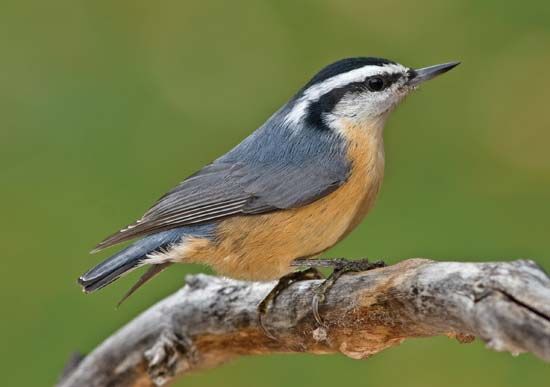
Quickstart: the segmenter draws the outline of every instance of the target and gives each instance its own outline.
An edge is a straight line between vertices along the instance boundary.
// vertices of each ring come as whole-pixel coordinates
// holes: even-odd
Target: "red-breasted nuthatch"
[[[372,207],[382,182],[384,168],[383,127],[390,113],[406,95],[420,84],[455,67],[458,61],[415,70],[386,59],[359,57],[340,60],[324,68],[318,73],[258,129],[233,149],[185,180],[162,197],[136,222],[104,240],[97,246],[99,250],[137,237],[141,238],[84,274],[78,279],[85,292],[92,292],[107,285],[129,271],[144,265],[152,265],[131,291],[173,262],[207,264],[221,274],[236,278],[252,280],[273,280],[292,273],[297,261],[304,266],[317,266],[308,262],[331,247],[353,230]]]

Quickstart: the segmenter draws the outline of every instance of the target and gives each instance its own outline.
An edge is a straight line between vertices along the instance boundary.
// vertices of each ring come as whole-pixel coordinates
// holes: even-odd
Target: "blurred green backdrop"
[[[550,269],[550,71],[550,1],[361,1],[357,0],[311,1],[30,1],[3,0],[0,6],[0,143],[2,280],[0,286],[3,384],[9,386],[52,386],[72,350],[88,351],[112,332],[148,306],[181,286],[184,274],[206,269],[181,265],[171,269],[145,287],[118,311],[113,306],[137,276],[122,280],[98,294],[83,296],[75,282],[76,277],[106,255],[90,256],[87,251],[104,236],[138,217],[155,199],[186,176],[229,149],[259,125],[323,65],[346,56],[369,55],[387,57],[414,67],[454,60],[464,61],[460,67],[417,92],[393,115],[386,130],[387,175],[377,207],[359,229],[329,253],[333,256],[385,258],[390,264],[406,257],[421,256],[439,259],[490,260],[530,257]],[[485,350],[480,342],[464,346],[445,338],[412,340],[363,362],[336,356],[285,355],[241,359],[218,369],[186,377],[177,386],[331,386],[337,383],[371,386],[549,386],[549,367],[528,354],[518,358]]]

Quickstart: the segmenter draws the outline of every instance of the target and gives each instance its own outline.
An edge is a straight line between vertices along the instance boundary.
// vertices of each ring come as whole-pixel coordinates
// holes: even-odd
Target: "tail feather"
[[[100,289],[108,285],[117,279],[144,264],[148,254],[155,252],[181,240],[183,233],[181,229],[174,229],[148,236],[135,242],[126,248],[102,262],[84,274],[78,279],[78,283],[82,286],[84,292],[89,293]]]

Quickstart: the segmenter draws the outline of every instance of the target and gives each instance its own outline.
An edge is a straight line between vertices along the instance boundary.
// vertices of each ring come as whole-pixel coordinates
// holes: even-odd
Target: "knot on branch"
[[[192,368],[193,364],[197,362],[197,352],[190,339],[177,334],[171,329],[165,329],[152,347],[144,352],[144,356],[148,364],[147,371],[151,379],[155,385],[162,385],[169,381],[178,373],[184,372]]]

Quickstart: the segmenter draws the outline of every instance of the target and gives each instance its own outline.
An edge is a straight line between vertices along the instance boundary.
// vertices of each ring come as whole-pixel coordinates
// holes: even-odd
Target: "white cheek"
[[[398,92],[397,86],[389,89],[383,92],[371,93],[361,95],[351,94],[343,98],[335,107],[332,112],[325,115],[324,120],[326,124],[336,130],[341,130],[340,126],[344,123],[352,123],[357,126],[369,128],[372,127],[382,127],[390,112],[396,107],[406,94]]]
[[[394,96],[391,91],[387,91],[360,95],[352,94],[343,98],[335,107],[333,114],[341,117],[352,118],[358,120],[372,119],[382,114],[392,107],[396,102]]]

